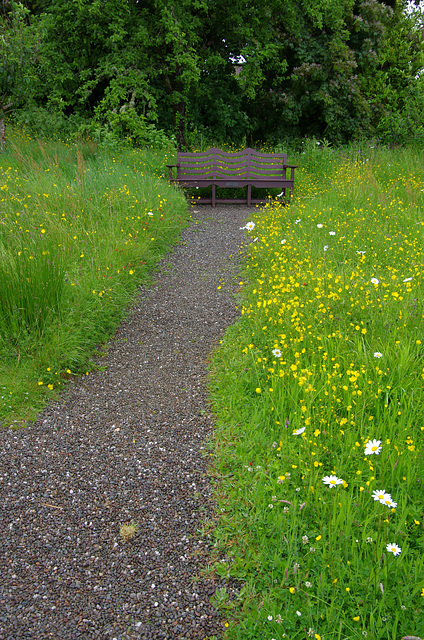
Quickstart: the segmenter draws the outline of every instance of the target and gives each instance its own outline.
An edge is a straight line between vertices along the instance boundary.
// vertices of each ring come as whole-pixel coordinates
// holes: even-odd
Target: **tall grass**
[[[137,287],[147,280],[148,272],[171,243],[176,241],[188,218],[187,206],[183,194],[163,181],[167,152],[127,150],[112,154],[88,145],[37,142],[16,131],[10,142],[8,152],[0,157],[0,195],[1,203],[0,252],[0,423],[8,424],[30,415],[63,384],[64,378],[86,369],[94,347],[108,336],[122,316]]]
[[[289,208],[270,205],[252,216],[245,266],[241,320],[229,330],[212,363],[211,393],[218,422],[213,448],[220,514],[215,530],[218,560],[214,568],[219,575],[240,579],[242,587],[238,600],[231,603],[223,591],[216,600],[227,610],[226,637],[267,639],[344,638],[400,639],[403,635],[424,636],[424,346],[423,316],[424,214],[424,166],[420,154],[367,148],[336,153],[310,144],[301,156],[295,196]]]

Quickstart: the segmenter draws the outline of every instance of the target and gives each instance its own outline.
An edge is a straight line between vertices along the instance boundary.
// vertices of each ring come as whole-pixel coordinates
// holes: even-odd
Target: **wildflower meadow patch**
[[[421,159],[411,153],[368,149],[366,153],[315,153],[304,159],[295,196],[288,208],[272,203],[251,217],[245,227],[250,244],[246,245],[240,321],[228,331],[212,362],[210,390],[218,422],[213,448],[215,459],[213,470],[221,512],[215,530],[218,560],[214,568],[219,575],[240,580],[239,600],[226,605],[232,611],[226,632],[228,638],[292,639],[317,638],[400,638],[404,635],[424,636],[424,332],[423,328],[424,260],[424,171]]]
[[[82,373],[91,367],[90,357],[98,344],[105,340],[116,327],[141,283],[146,283],[150,269],[178,237],[189,216],[186,202],[182,194],[163,180],[167,151],[127,149],[111,152],[92,148],[87,144],[40,142],[16,131],[10,137],[9,150],[0,157],[0,199],[2,210],[0,224],[0,424],[19,423],[38,409],[60,389],[66,377]]]

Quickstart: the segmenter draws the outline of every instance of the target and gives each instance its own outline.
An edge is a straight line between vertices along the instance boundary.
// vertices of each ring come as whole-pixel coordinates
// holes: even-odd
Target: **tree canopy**
[[[5,0],[0,5],[0,150],[4,150],[6,142],[4,118],[15,108],[31,95],[32,80],[31,76],[32,64],[36,49],[36,40],[34,31],[29,24],[28,19],[29,12],[22,3]]]
[[[416,14],[405,12],[406,2],[367,0],[270,0],[266,3],[247,3],[243,0],[127,0],[36,0],[22,4],[2,2],[9,7],[2,31],[3,61],[0,78],[2,95],[13,95],[14,106],[20,101],[19,92],[26,91],[26,109],[36,108],[70,117],[94,131],[129,137],[141,145],[161,130],[175,137],[180,148],[201,139],[253,142],[259,140],[275,143],[293,137],[314,136],[338,143],[362,136],[373,136],[399,143],[423,131],[423,95],[420,71],[424,67],[422,29]],[[31,24],[38,34],[37,57],[18,55],[15,46],[22,26]],[[31,87],[19,85],[10,70],[18,68],[32,59]]]

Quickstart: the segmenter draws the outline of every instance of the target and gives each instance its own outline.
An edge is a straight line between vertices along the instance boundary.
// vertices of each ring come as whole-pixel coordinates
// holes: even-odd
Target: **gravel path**
[[[136,305],[111,342],[101,363],[108,369],[84,376],[68,386],[60,401],[47,407],[36,422],[19,431],[0,429],[0,539],[0,639],[15,640],[96,638],[116,640],[137,638],[204,639],[214,634],[221,637],[222,622],[209,600],[219,584],[206,579],[193,580],[208,558],[208,542],[195,534],[205,518],[214,514],[207,472],[208,461],[204,447],[213,425],[205,394],[206,358],[226,328],[239,316],[234,303],[239,250],[245,232],[240,230],[253,208],[234,206],[199,207],[178,248],[162,260],[154,286],[141,291]],[[136,537],[125,543],[119,535],[120,524],[133,521],[140,525]]]

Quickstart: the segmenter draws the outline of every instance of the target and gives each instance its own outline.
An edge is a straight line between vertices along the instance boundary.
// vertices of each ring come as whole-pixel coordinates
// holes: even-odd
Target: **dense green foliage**
[[[252,5],[238,0],[229,3],[223,0],[43,0],[21,3],[3,0],[3,40],[12,52],[10,26],[17,21],[32,36],[32,54],[13,62],[13,54],[5,56],[18,72],[23,65],[31,65],[31,84],[25,87],[2,66],[0,77],[4,96],[11,91],[20,101],[21,109],[15,116],[24,123],[63,134],[78,129],[105,142],[126,138],[139,145],[162,146],[165,137],[174,136],[179,147],[198,145],[209,140],[248,143],[260,140],[276,144],[308,135],[338,143],[361,137],[377,137],[387,143],[400,143],[423,136],[423,89],[419,72],[424,65],[420,14],[405,12],[406,2],[380,2],[376,0],[272,0]]]

